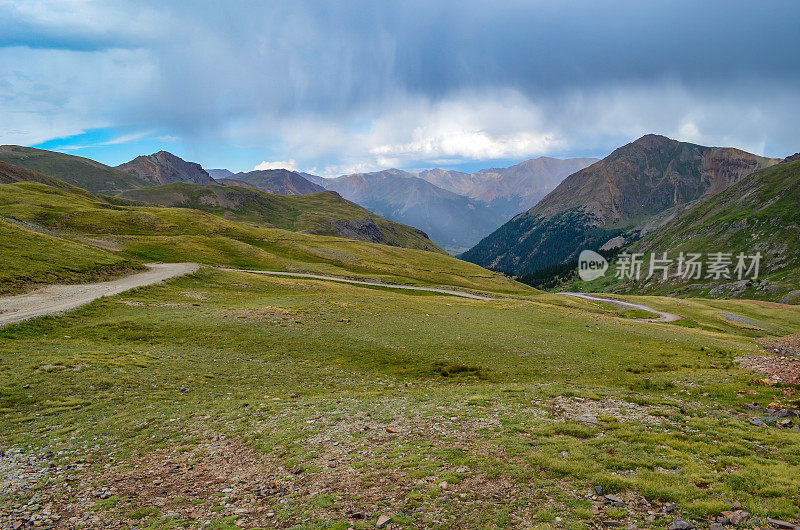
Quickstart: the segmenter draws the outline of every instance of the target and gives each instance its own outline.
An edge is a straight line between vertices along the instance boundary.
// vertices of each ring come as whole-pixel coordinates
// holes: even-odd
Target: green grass
[[[0,186],[0,216],[11,217],[40,225],[56,231],[61,236],[97,241],[120,248],[122,256],[139,261],[192,262],[230,267],[318,273],[376,279],[393,283],[448,285],[469,289],[533,296],[538,291],[493,272],[439,253],[361,242],[339,237],[317,236],[236,222],[193,209],[135,206],[108,203],[105,199],[81,196],[38,183],[24,182]]]
[[[609,492],[637,492],[656,504],[675,501],[687,517],[712,517],[735,499],[756,516],[795,517],[800,485],[799,432],[751,425],[735,413],[746,402],[788,401],[779,388],[753,385],[753,375],[738,369],[732,359],[756,351],[752,339],[735,327],[719,331],[635,322],[584,311],[555,295],[484,302],[444,296],[419,296],[334,283],[204,269],[194,275],[104,299],[59,318],[45,318],[0,330],[0,443],[9,446],[43,445],[72,455],[113,453],[118,465],[130,467],[151,450],[194,444],[209,432],[223,433],[269,456],[280,477],[302,464],[305,485],[275,511],[282,520],[311,527],[338,520],[346,506],[401,516],[408,505],[422,508],[408,517],[408,525],[452,527],[546,523],[558,515],[568,527],[587,515],[575,505],[597,484]],[[765,322],[765,335],[800,330],[797,311],[759,306],[746,313]],[[559,412],[555,402],[609,407],[596,424],[583,424]],[[705,326],[718,301],[692,301],[686,313]],[[347,473],[336,482],[325,479],[331,453]],[[127,514],[140,506],[117,504]],[[442,479],[451,483],[446,491],[436,486]],[[742,389],[756,389],[758,395],[736,393]]]
[[[334,193],[324,192],[305,195],[277,195],[254,190],[231,186],[200,185],[187,183],[174,183],[164,186],[133,190],[123,193],[123,197],[161,206],[176,206],[206,211],[233,220],[265,226],[329,236],[340,236],[354,229],[359,230],[358,225],[369,221],[373,231],[368,232],[361,228],[359,233],[377,235],[373,232],[376,227],[385,244],[445,253],[420,231],[411,227],[383,219]]]
[[[94,192],[108,193],[126,189],[147,186],[151,184],[136,176],[105,165],[90,159],[57,152],[12,145],[0,146],[0,161],[43,174],[60,180],[72,185]]]
[[[36,284],[59,282],[72,283],[104,279],[108,277],[143,267],[138,261],[129,257],[58,237],[36,232],[22,226],[0,219],[0,289],[0,294],[12,294],[23,291]]]

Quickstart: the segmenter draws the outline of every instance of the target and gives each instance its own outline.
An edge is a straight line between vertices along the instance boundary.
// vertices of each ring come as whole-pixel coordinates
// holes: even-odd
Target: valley
[[[166,152],[137,159],[135,176],[150,183],[115,190],[79,188],[71,172],[75,160],[52,155],[48,174],[0,162],[0,247],[4,252],[0,291],[0,522],[71,528],[298,528],[615,527],[710,526],[736,517],[750,526],[792,519],[798,508],[800,426],[796,351],[800,317],[798,306],[770,302],[642,295],[646,287],[618,289],[606,278],[568,286],[601,293],[541,291],[501,273],[449,256],[421,230],[383,218],[364,207],[293,172],[274,170],[212,175]],[[690,250],[711,227],[742,225],[737,215],[773,230],[764,240],[793,247],[793,192],[800,162],[770,163],[740,155],[744,163],[770,166],[743,178],[738,170],[722,171],[729,184],[704,200],[691,201],[662,227],[636,239],[631,248],[651,249],[670,236]],[[391,173],[359,177],[364,187],[375,178],[390,190],[396,178],[429,187],[421,178]],[[780,199],[759,198],[770,206],[742,208],[742,201],[777,190]],[[614,233],[593,228],[580,238]]]

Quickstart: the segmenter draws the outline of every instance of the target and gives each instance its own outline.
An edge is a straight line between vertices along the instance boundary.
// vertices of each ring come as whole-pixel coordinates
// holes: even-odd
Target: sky
[[[610,1],[378,1],[182,1],[0,0],[0,142],[52,149],[115,165],[163,149],[207,167],[237,170],[282,167],[330,176],[395,167],[410,170],[439,167],[467,170],[504,166],[537,156],[602,156],[648,132],[701,144],[738,147],[758,154],[781,157],[800,151],[800,6],[796,0]]]

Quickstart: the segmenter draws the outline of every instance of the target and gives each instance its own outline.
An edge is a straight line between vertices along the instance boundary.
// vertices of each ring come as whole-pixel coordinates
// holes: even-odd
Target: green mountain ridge
[[[336,236],[371,242],[443,253],[444,251],[430,241],[425,233],[415,228],[383,219],[361,207],[342,198],[334,192],[321,192],[302,195],[280,195],[234,186],[213,186],[185,183],[174,183],[169,185],[123,192],[122,197],[160,206],[192,208],[220,215],[227,219],[319,235]]]
[[[49,176],[92,192],[107,193],[112,194],[121,190],[151,186],[151,182],[137,176],[89,159],[57,152],[13,145],[2,145],[0,149],[0,161]]]
[[[518,274],[531,273],[540,269],[575,259],[582,249],[600,249],[613,238],[620,237],[627,242],[637,239],[692,203],[719,192],[756,170],[776,164],[780,160],[762,157],[731,148],[708,147],[677,141],[659,135],[647,135],[618,149],[602,160],[569,176],[533,208],[515,217],[461,256],[465,260],[490,268]]]

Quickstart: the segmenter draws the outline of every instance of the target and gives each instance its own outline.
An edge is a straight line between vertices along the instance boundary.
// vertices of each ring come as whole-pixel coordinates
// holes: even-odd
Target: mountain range
[[[569,176],[534,207],[512,219],[462,255],[463,259],[490,268],[521,275],[574,259],[582,249],[608,248],[629,243],[664,224],[686,207],[723,190],[755,171],[778,163],[780,159],[765,158],[732,148],[707,147],[673,140],[660,135],[647,135],[616,150],[600,161]]]
[[[565,177],[598,161],[594,158],[581,158],[559,159],[547,157],[539,157],[505,168],[484,169],[474,173],[445,170],[439,168],[422,171],[416,174],[421,178],[444,189],[484,202],[491,208],[508,218],[532,207],[548,193],[554,189]]]
[[[468,247],[503,222],[504,216],[488,207],[485,203],[441,188],[413,174],[397,169],[391,169],[373,173],[362,173],[327,179],[320,177],[307,176],[326,189],[335,191],[345,198],[354,202],[383,217],[419,228],[429,234],[432,240],[449,251],[454,252]]]
[[[331,190],[367,209],[378,216],[422,229],[439,245],[454,253],[464,252],[501,225],[509,218],[533,204],[572,172],[592,163],[595,159],[557,159],[544,157],[529,160],[507,168],[486,169],[473,173],[436,169],[414,173],[393,169],[372,173],[361,173],[332,178],[324,178],[311,174],[279,169],[235,173],[226,169],[205,170],[200,164],[186,161],[166,151],[141,156],[113,168],[92,160],[62,153],[18,146],[1,146],[0,161],[39,172],[93,192],[117,194],[127,190],[180,182],[208,185],[226,185],[284,195],[300,195]]]
[[[433,240],[451,252],[457,253],[468,249],[510,217],[531,206],[569,174],[592,163],[597,159],[585,158],[563,160],[543,157],[529,160],[507,168],[484,169],[473,174],[437,168],[414,173],[393,169],[370,173],[360,173],[331,178],[325,178],[305,173],[301,174],[313,182],[369,209],[384,217],[420,228],[430,235]]]

